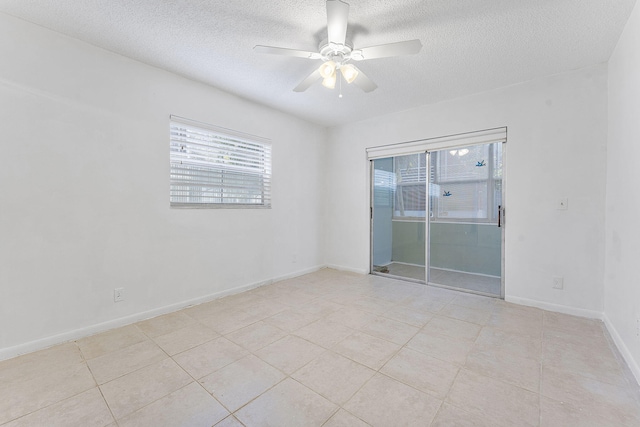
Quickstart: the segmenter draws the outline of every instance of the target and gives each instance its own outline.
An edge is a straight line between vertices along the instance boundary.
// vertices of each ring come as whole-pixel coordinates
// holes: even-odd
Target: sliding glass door
[[[427,161],[425,152],[408,155],[373,160],[372,225],[372,271],[418,281],[426,282],[426,215],[427,201]]]
[[[372,159],[371,225],[371,272],[446,287],[495,296],[502,296],[503,243],[503,142],[462,146],[446,149]]]
[[[492,143],[430,152],[429,207],[429,264],[428,279],[430,283],[486,294],[500,296],[502,288],[502,212],[503,166],[502,143]]]

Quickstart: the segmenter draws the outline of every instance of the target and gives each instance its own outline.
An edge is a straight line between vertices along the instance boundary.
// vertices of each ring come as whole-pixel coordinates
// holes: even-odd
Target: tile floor
[[[498,296],[501,294],[501,279],[496,277],[443,269],[431,267],[429,282],[440,285]],[[392,262],[386,266],[389,274],[400,277],[418,280],[425,281],[425,267],[411,264]]]
[[[0,363],[0,426],[5,427],[30,426],[327,426],[640,426],[639,388],[607,337],[600,322],[514,305],[503,301],[374,276],[361,276],[327,269],[186,309]]]

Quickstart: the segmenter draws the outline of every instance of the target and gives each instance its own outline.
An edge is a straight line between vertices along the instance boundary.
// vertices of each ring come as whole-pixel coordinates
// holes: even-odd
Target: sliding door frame
[[[370,190],[369,199],[370,248],[370,264],[369,268],[370,274],[393,278],[435,286],[447,288],[494,297],[499,296],[440,285],[430,281],[430,222],[431,200],[429,191],[430,181],[430,174],[427,175],[425,194],[427,198],[426,203],[425,226],[425,281],[385,273],[381,273],[373,271],[374,247],[374,218],[375,214],[374,203],[375,173],[374,160],[418,153],[426,153],[426,162],[428,169],[431,162],[431,153],[442,150],[494,143],[498,142],[502,144],[502,202],[500,211],[501,219],[501,274],[500,299],[505,299],[505,267],[506,263],[505,238],[506,189],[507,127],[501,127],[477,131],[451,135],[440,137],[367,148],[367,156],[370,168],[369,175]]]

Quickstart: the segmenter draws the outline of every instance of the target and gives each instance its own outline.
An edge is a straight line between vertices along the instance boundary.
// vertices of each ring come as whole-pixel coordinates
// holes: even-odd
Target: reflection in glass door
[[[429,264],[428,279],[430,283],[486,294],[500,296],[502,289],[502,200],[503,166],[502,143],[492,143],[430,152],[429,203]]]
[[[427,162],[425,153],[400,156],[373,160],[372,194],[372,272],[401,277],[407,279],[425,282],[426,240],[426,217],[427,199],[426,195],[427,181]]]

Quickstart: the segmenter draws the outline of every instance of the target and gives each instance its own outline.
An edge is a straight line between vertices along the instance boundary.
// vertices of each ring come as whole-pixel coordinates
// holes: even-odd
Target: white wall
[[[609,118],[606,217],[606,256],[604,288],[605,302],[605,319],[618,345],[640,383],[640,340],[638,333],[640,314],[640,279],[638,263],[640,259],[640,229],[638,215],[640,211],[640,169],[639,165],[640,153],[640,3],[637,3],[609,63]]]
[[[0,359],[170,309],[188,301],[320,267],[324,264],[322,249],[322,169],[326,131],[320,127],[155,68],[150,67],[0,13],[0,224]],[[190,210],[169,208],[168,193],[169,173],[168,122],[170,113],[269,138],[273,140],[273,208],[269,210]],[[113,288],[124,286],[126,301],[113,303]]]
[[[334,168],[328,179],[328,203],[326,220],[328,225],[327,264],[364,272],[369,266],[369,172],[364,148],[503,126],[508,126],[506,178],[506,299],[576,314],[599,317],[603,310],[605,166],[607,130],[607,66],[599,65],[584,69],[466,97],[330,129],[328,163]],[[564,291],[552,290],[552,276],[564,276]],[[569,197],[569,211],[556,210],[558,198]]]

